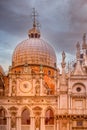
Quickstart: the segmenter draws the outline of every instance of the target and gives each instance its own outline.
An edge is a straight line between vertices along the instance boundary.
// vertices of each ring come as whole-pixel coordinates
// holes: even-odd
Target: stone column
[[[68,120],[67,122],[67,130],[70,130],[69,124],[70,125]]]
[[[40,130],[45,130],[45,117],[41,117],[41,125]]]
[[[60,123],[58,119],[56,122],[57,124],[56,128],[57,126],[56,130],[60,130],[59,125],[59,124]]]
[[[35,79],[32,79],[32,83],[33,89],[33,95],[35,95]]]
[[[35,117],[31,117],[31,119],[30,130],[35,130]]]
[[[42,97],[43,93],[43,87],[42,80],[42,76],[40,79],[40,94]]]
[[[11,117],[7,117],[7,130],[10,130],[11,126]]]
[[[12,90],[11,86],[12,86],[11,76],[9,76],[9,89],[8,87],[9,91],[8,97],[9,96],[11,96]]]
[[[70,119],[70,129],[68,130],[72,130],[72,121]]]
[[[21,117],[17,117],[17,124],[16,122],[17,126],[17,128],[16,126],[17,130],[21,130]]]
[[[69,93],[68,95],[68,111],[70,115],[71,113],[71,98]]]
[[[71,109],[71,104],[70,97],[71,99],[70,95],[70,93],[68,97],[69,109]]]

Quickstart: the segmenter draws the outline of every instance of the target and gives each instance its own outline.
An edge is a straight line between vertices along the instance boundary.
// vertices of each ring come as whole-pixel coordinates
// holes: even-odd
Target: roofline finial
[[[83,36],[83,41],[85,44],[86,40],[86,33],[84,33]]]
[[[83,40],[82,49],[86,49],[86,33],[84,33],[83,36]]]

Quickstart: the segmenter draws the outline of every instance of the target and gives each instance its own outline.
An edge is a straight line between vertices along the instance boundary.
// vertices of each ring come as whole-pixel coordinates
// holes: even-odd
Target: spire
[[[82,49],[86,49],[87,45],[86,44],[86,33],[84,33],[83,38],[83,40]]]
[[[39,23],[38,25],[36,18],[38,15],[34,7],[32,12],[33,22],[33,28],[29,30],[28,35],[30,38],[40,38],[40,32],[38,28],[39,26],[38,27]]]
[[[64,85],[66,84],[66,79],[65,68],[66,64],[65,60],[66,56],[64,50],[62,53],[62,64],[61,62],[62,70],[62,77],[61,84],[65,84]]]
[[[76,57],[77,61],[76,59],[76,64],[74,69],[74,73],[72,74],[77,75],[83,75],[84,74],[81,63],[80,56],[80,46],[79,42],[77,42],[76,47],[77,48]]]
[[[80,59],[80,45],[78,41],[76,45],[77,50],[76,57],[78,59]]]
[[[62,53],[62,64],[61,62],[62,68],[65,68],[66,62],[65,64],[65,60],[66,56],[64,50]]]

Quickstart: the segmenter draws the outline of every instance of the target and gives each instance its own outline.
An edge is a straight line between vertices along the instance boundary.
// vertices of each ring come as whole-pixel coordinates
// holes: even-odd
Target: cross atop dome
[[[36,20],[36,18],[38,15],[34,7],[32,12],[33,22],[33,26],[34,28],[37,27]]]
[[[33,28],[29,30],[28,35],[30,38],[40,38],[40,32],[38,28],[39,26],[37,25],[39,25],[37,21],[36,22],[36,18],[38,15],[34,7],[32,12],[33,22]]]

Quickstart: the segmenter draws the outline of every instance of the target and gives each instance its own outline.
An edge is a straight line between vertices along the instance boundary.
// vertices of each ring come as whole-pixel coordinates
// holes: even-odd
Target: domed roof
[[[33,65],[40,65],[49,66],[55,68],[56,66],[56,57],[54,49],[46,42],[40,38],[41,34],[40,36],[40,32],[37,25],[35,17],[36,17],[35,8],[33,11],[34,20],[33,23],[33,28],[28,31],[28,33],[29,39],[25,40],[19,44],[17,46],[14,51],[12,59],[12,67],[14,67],[21,66],[26,64]]]
[[[33,38],[30,37],[29,39],[25,40],[19,44],[18,44],[13,53],[12,62],[13,67],[22,66],[20,65],[25,65],[26,63],[30,65],[44,65],[48,66],[53,67],[55,68],[56,62],[56,57],[54,49],[52,48],[50,44],[49,44],[43,40],[37,37],[38,38],[33,37]]]

